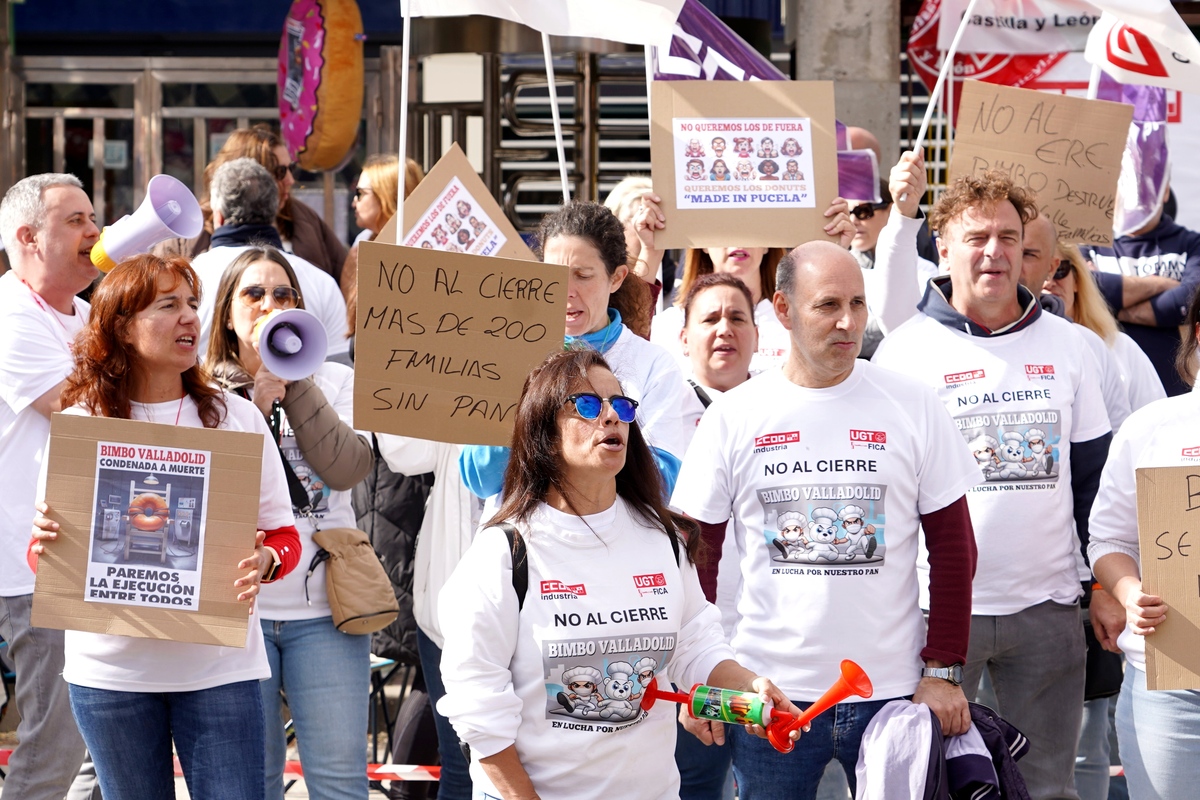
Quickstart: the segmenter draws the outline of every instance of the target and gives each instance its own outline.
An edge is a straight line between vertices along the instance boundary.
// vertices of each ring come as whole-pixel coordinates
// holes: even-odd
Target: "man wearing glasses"
[[[214,227],[210,250],[195,257],[192,265],[202,282],[200,354],[207,351],[217,287],[225,270],[238,254],[252,245],[270,245],[283,252],[282,242],[274,223],[279,203],[279,186],[266,168],[250,158],[239,158],[224,164],[214,173],[210,191]],[[282,252],[295,271],[306,306],[322,323],[328,336],[328,354],[334,356],[348,351],[346,306],[338,285],[330,275],[299,256]],[[276,297],[276,304],[286,309],[297,304],[286,297]]]

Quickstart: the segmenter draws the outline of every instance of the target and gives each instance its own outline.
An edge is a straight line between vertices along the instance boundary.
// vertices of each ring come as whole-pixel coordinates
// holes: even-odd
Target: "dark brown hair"
[[[1018,213],[1023,227],[1039,215],[1033,194],[1027,190],[1018,186],[1003,172],[993,169],[983,174],[960,177],[948,186],[929,213],[928,218],[930,228],[940,236],[944,235],[946,225],[958,218],[969,208],[978,207],[991,210],[999,203],[1009,201]]]
[[[583,201],[572,201],[545,217],[539,226],[537,234],[537,255],[543,259],[545,244],[556,236],[575,236],[585,239],[597,250],[609,276],[613,275],[620,266],[628,267],[626,244],[623,225],[611,211],[601,204]],[[620,312],[624,325],[634,331],[648,330],[652,311],[649,302],[649,292],[637,283],[642,280],[630,271],[620,287],[610,295],[609,306]]]
[[[693,248],[686,251],[684,260],[683,271],[677,291],[677,305],[681,305],[690,290],[692,283],[700,277],[714,272],[714,265],[711,258],[704,249]],[[760,281],[762,289],[762,299],[771,300],[776,290],[776,269],[779,262],[787,252],[787,248],[769,248],[763,256],[759,266]]]
[[[684,325],[687,326],[688,316],[695,298],[706,289],[721,286],[727,286],[738,290],[744,295],[750,310],[750,321],[754,324],[754,311],[755,307],[751,291],[742,280],[733,275],[726,273],[712,273],[698,277],[692,284],[684,298],[682,304]]]
[[[1200,344],[1197,338],[1197,327],[1200,323],[1200,290],[1193,294],[1183,325],[1184,329],[1183,337],[1175,359],[1175,369],[1186,385],[1193,385],[1196,377],[1196,369],[1195,360]]]
[[[604,358],[592,348],[578,347],[555,353],[531,372],[525,382],[515,416],[511,454],[504,476],[505,500],[491,521],[525,522],[553,487],[571,507],[571,489],[562,464],[559,413],[571,393],[592,389],[586,373],[593,367],[612,371]],[[666,533],[683,539],[689,561],[694,562],[701,541],[695,522],[669,511],[664,502],[665,483],[636,421],[629,426],[625,465],[616,476],[616,494],[627,503],[635,516]]]
[[[133,317],[151,305],[159,294],[159,280],[164,275],[173,275],[177,283],[182,281],[199,300],[201,289],[198,279],[187,259],[179,257],[165,259],[145,253],[123,261],[99,283],[92,295],[89,322],[76,339],[74,346],[75,369],[67,379],[61,398],[63,408],[80,405],[96,416],[129,419],[132,412],[128,389],[139,357],[126,342]],[[182,374],[183,388],[196,402],[203,425],[208,428],[216,428],[224,415],[225,407],[220,390],[212,386],[197,362]]]
[[[224,271],[216,291],[208,348],[205,359],[210,371],[225,373],[225,368],[221,365],[235,364],[244,371],[239,352],[239,343],[236,332],[228,327],[231,316],[231,309],[237,287],[246,269],[256,262],[266,260],[280,266],[287,275],[289,284],[300,293],[299,281],[290,263],[276,248],[269,246],[249,248],[241,252]],[[297,303],[297,308],[305,308],[302,292]]]

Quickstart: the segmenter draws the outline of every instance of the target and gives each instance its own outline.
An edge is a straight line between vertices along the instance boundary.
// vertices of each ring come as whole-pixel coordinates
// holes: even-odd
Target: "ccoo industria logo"
[[[1181,456],[1182,458],[1190,460],[1200,460],[1200,446],[1182,447]]]
[[[754,439],[754,453],[759,453],[775,451],[785,449],[790,444],[797,443],[801,440],[799,431],[792,431],[790,432],[784,432],[772,433],[759,436]]]
[[[944,379],[945,383],[948,388],[956,388],[965,384],[979,380],[985,377],[985,372],[982,368],[944,375]]]
[[[587,592],[584,584],[569,585],[557,580],[544,580],[540,582],[541,599],[576,599],[580,596],[585,596]]]

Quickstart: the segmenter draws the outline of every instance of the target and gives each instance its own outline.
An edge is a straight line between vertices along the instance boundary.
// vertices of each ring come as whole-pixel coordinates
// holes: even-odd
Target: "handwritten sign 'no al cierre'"
[[[354,417],[357,428],[425,439],[466,444],[509,445],[516,405],[527,375],[551,352],[563,346],[567,284],[567,268],[537,262],[442,252],[366,241],[360,245],[356,333]]]
[[[1054,223],[1061,241],[1103,246],[1112,244],[1114,207],[1123,151],[1134,109],[1131,105],[1078,98],[966,80],[963,90],[949,180],[965,175],[979,175],[995,168],[1007,174],[1017,185],[1035,192],[1040,210]]]
[[[1146,640],[1146,676],[1148,689],[1156,690],[1200,690],[1200,468],[1185,466],[1137,469],[1136,486],[1140,563],[1144,593],[1162,597],[1168,606],[1167,618]]]

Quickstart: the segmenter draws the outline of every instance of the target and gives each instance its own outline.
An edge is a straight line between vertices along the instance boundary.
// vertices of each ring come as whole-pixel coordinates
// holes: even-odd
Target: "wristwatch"
[[[963,667],[959,664],[955,664],[948,667],[944,667],[936,668],[926,667],[922,669],[922,677],[929,677],[943,679],[957,686],[961,686],[963,679]]]
[[[276,580],[282,565],[281,560],[274,548],[270,547],[263,547],[269,553],[272,558],[272,563],[267,569],[260,579],[260,583],[269,583]]]

